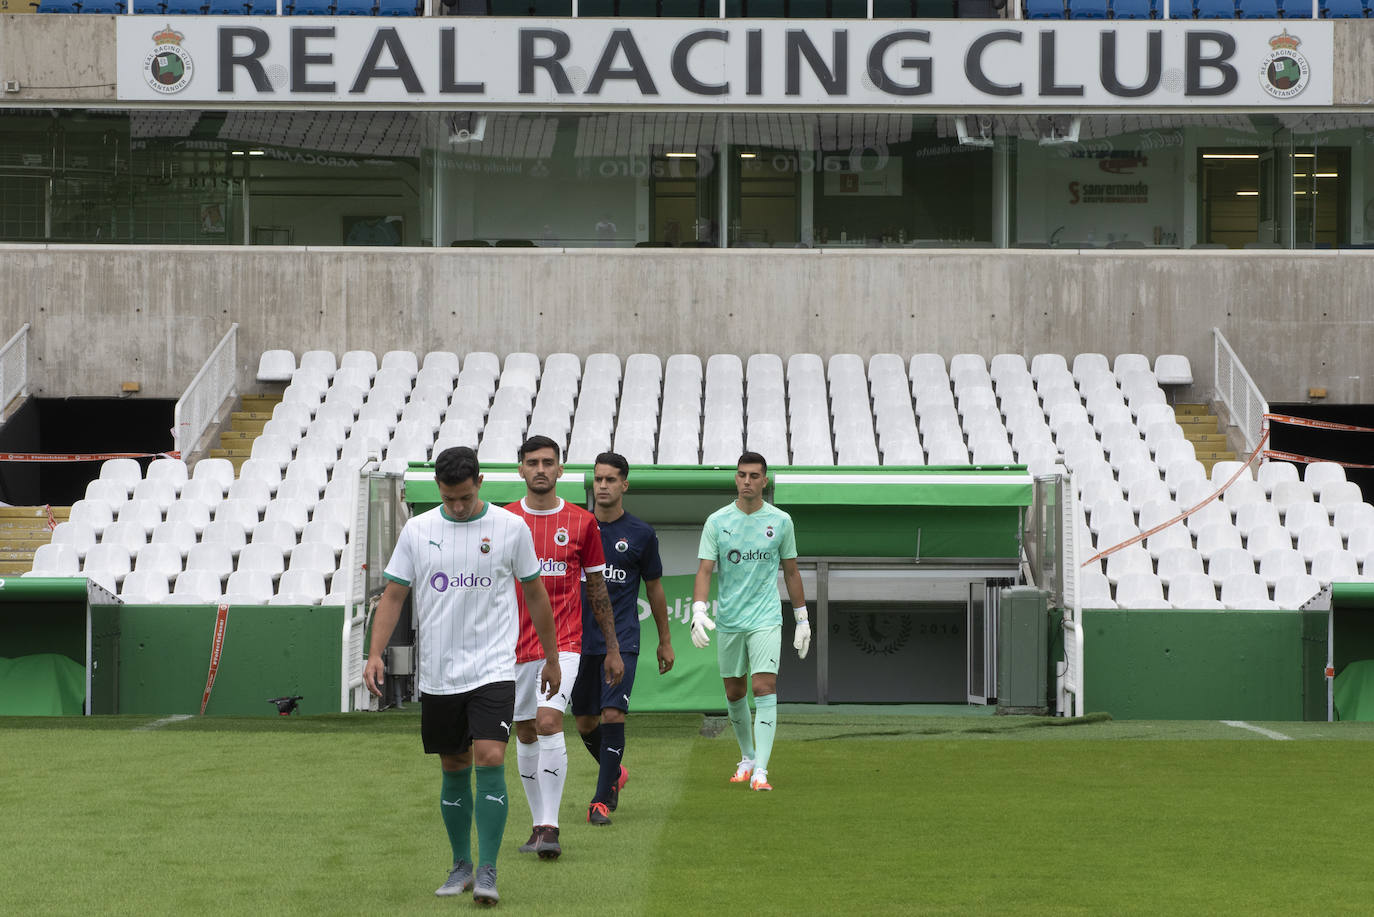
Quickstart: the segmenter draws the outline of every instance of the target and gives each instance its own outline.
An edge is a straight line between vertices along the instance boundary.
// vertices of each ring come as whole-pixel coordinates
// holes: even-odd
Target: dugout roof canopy
[[[915,466],[889,469],[829,467],[770,467],[772,485],[765,498],[794,516],[799,551],[803,556],[885,557],[921,560],[1012,559],[1018,556],[1021,513],[1032,501],[1032,479],[1023,466],[969,467]],[[653,466],[632,469],[625,508],[653,524],[701,524],[710,513],[734,499],[733,467]],[[499,505],[521,498],[525,486],[511,465],[485,468],[481,497]],[[431,463],[413,463],[405,476],[406,500],[417,513],[438,504],[438,495]],[[568,466],[557,486],[557,493],[569,502],[589,506],[590,466]]]

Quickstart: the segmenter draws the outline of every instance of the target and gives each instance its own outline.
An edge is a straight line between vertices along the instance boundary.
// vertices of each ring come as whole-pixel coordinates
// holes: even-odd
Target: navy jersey
[[[603,573],[614,612],[616,632],[621,652],[640,652],[640,617],[638,601],[641,581],[661,579],[663,572],[656,533],[650,525],[627,512],[613,522],[599,523],[605,561]],[[589,655],[604,654],[606,650],[604,638],[593,616],[583,585],[583,628],[582,653]]]

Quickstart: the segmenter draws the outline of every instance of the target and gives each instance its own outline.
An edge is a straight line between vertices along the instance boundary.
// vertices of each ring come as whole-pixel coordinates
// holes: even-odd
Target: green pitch
[[[1369,788],[1374,730],[1366,724],[1260,724],[1292,741],[1217,723],[1148,723],[837,712],[785,706],[766,795],[726,783],[738,754],[729,730],[694,715],[632,715],[626,763],[632,776],[610,828],[591,828],[583,819],[595,778],[591,759],[570,734],[570,775],[562,813],[564,857],[548,863],[515,853],[528,834],[528,814],[510,756],[511,813],[499,866],[502,913],[531,915],[704,914],[1242,914],[1363,913],[1374,896],[1366,837],[1374,815]],[[152,718],[0,719],[0,912],[17,914],[422,914],[472,910],[471,899],[434,899],[449,862],[438,810],[438,766],[419,751],[417,714],[157,721]]]

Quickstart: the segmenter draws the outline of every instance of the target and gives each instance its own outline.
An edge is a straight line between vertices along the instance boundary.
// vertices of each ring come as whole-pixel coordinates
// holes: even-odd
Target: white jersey
[[[439,506],[407,521],[384,573],[386,578],[410,587],[418,624],[419,643],[418,680],[420,691],[430,694],[455,694],[469,691],[481,685],[514,679],[515,651],[518,628],[518,610],[515,580],[530,581],[541,574],[529,527],[517,516],[488,502],[479,516],[463,522],[453,521]]]

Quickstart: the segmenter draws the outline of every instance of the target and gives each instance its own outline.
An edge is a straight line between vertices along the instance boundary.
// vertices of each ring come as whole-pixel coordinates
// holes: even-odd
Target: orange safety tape
[[[1281,451],[1271,450],[1265,450],[1265,458],[1309,464],[1319,462],[1339,465],[1346,468],[1363,469],[1369,469],[1374,468],[1374,464],[1365,464],[1346,462],[1319,458]]]
[[[1184,511],[1177,516],[1118,544],[1101,551],[1081,564],[1084,567],[1112,554],[1121,549],[1140,542],[1152,535],[1188,517],[1216,499],[1223,493],[1256,461],[1269,437],[1269,432],[1266,428],[1258,445],[1242,465],[1219,489],[1192,507]]]
[[[1374,428],[1297,417],[1288,415],[1270,414],[1264,414],[1264,419],[1275,422],[1321,429],[1354,432],[1369,432],[1374,433]]]
[[[212,643],[212,649],[209,670],[200,708],[200,715],[204,714],[209,701],[219,666],[223,648],[229,606],[222,602],[218,607]]]
[[[102,453],[0,453],[0,461],[19,462],[79,462],[102,461],[121,458],[146,458],[155,457],[180,458],[180,453],[175,450],[166,452],[146,453],[142,452]]]

